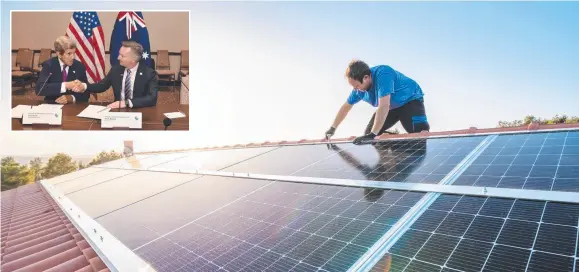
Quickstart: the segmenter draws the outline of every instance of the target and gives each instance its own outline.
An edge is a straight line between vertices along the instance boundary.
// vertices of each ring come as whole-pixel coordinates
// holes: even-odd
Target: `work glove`
[[[372,132],[370,132],[370,133],[363,136],[358,137],[353,141],[353,145],[354,144],[358,145],[364,143],[362,142],[369,141],[374,140],[374,139],[377,135]]]
[[[332,127],[331,128],[327,130],[325,134],[326,138],[327,139],[328,139],[334,135],[336,128]]]

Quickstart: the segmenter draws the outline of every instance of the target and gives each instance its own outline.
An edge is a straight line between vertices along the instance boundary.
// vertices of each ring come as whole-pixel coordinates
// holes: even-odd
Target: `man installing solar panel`
[[[333,136],[338,126],[345,118],[353,106],[362,100],[377,108],[367,126],[363,136],[358,137],[354,140],[354,144],[360,144],[371,140],[380,135],[400,121],[403,127],[407,133],[417,133],[423,131],[429,131],[430,127],[426,117],[423,97],[424,95],[419,85],[415,81],[401,73],[386,65],[381,65],[370,67],[364,62],[359,60],[353,60],[348,65],[345,76],[346,76],[350,85],[354,88],[351,92],[347,100],[341,107],[336,116],[331,128],[326,131],[326,138],[328,139]]]

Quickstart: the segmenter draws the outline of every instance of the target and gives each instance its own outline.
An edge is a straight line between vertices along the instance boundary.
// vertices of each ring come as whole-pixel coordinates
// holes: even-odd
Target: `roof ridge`
[[[382,140],[397,139],[420,138],[436,136],[436,137],[468,135],[473,135],[491,133],[500,133],[548,130],[555,129],[572,129],[579,128],[579,123],[545,124],[541,124],[537,122],[533,122],[528,125],[509,127],[484,128],[470,127],[467,129],[442,131],[436,132],[428,132],[396,134],[382,134],[375,139]],[[141,155],[179,152],[198,151],[234,149],[260,147],[267,147],[288,145],[311,144],[316,144],[327,143],[327,139],[301,139],[297,141],[292,141],[284,140],[275,142],[267,141],[259,143],[253,142],[245,144],[241,144],[217,146],[204,147],[181,149],[151,151],[135,152],[134,155]],[[352,136],[348,137],[331,139],[334,142],[347,142],[352,141],[358,136]]]

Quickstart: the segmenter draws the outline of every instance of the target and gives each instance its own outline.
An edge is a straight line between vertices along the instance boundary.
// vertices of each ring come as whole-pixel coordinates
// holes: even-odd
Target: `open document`
[[[172,112],[168,113],[164,113],[164,115],[168,118],[172,119],[185,117],[185,114],[181,112]]]
[[[42,105],[33,106],[36,107],[46,109],[62,109],[63,105],[61,104],[40,104]]]
[[[33,107],[30,105],[18,105],[11,110],[11,114],[12,118],[22,118],[24,113],[30,110]]]
[[[77,115],[79,117],[97,119],[101,120],[103,114],[111,110],[105,106],[91,105],[89,105],[89,106],[82,111],[82,112]]]

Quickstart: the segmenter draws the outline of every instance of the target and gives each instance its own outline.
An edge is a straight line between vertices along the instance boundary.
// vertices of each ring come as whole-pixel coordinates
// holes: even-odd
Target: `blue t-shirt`
[[[424,95],[419,85],[413,80],[407,77],[401,73],[386,65],[378,65],[380,66],[370,67],[373,83],[367,91],[362,91],[353,89],[347,100],[348,104],[353,105],[362,100],[377,108],[379,102],[379,98],[390,94],[390,109],[395,109],[400,107],[413,100],[417,99],[421,100]]]

